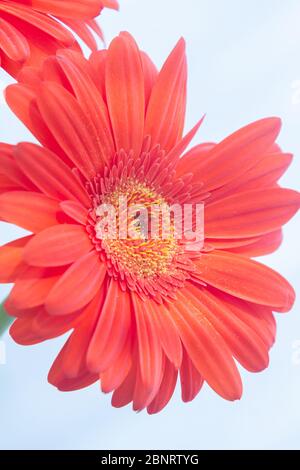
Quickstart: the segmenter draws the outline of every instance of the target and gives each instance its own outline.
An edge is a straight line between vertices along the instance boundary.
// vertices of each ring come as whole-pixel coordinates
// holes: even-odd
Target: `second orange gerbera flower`
[[[260,371],[268,366],[268,352],[274,341],[276,328],[273,312],[286,312],[293,306],[295,292],[285,279],[269,268],[251,258],[269,253],[277,249],[281,241],[281,227],[299,210],[300,198],[297,192],[279,187],[278,181],[291,162],[291,155],[282,153],[275,143],[281,124],[277,118],[263,119],[245,127],[218,144],[199,145],[184,153],[200,124],[183,138],[185,116],[187,71],[184,40],[180,40],[159,73],[146,55],[140,51],[130,35],[124,32],[110,44],[109,51],[95,52],[88,62],[79,54],[68,51],[48,59],[39,73],[23,71],[23,83],[7,88],[7,99],[10,106],[42,144],[1,145],[0,218],[29,230],[33,234],[2,247],[0,252],[1,282],[15,283],[6,305],[7,311],[17,318],[11,329],[12,337],[21,344],[34,344],[74,330],[50,370],[49,381],[63,391],[79,389],[100,379],[103,392],[113,392],[112,404],[119,407],[133,401],[134,410],[147,409],[150,414],[160,411],[171,399],[179,373],[184,401],[193,400],[205,381],[220,395],[229,400],[239,399],[242,393],[242,385],[235,359],[251,372]],[[142,240],[120,239],[105,240],[98,235],[100,203],[114,204],[118,196],[125,196],[134,204],[158,205],[162,202],[184,204],[203,201],[205,205],[205,243],[201,250],[190,251],[187,244],[178,241],[173,235],[163,241],[146,236]]]
[[[0,65],[12,75],[16,76],[22,66],[29,65],[39,66],[45,57],[55,53],[59,48],[68,47],[79,48],[73,35],[65,26],[69,27],[75,33],[92,49],[96,49],[96,43],[92,34],[92,30],[102,38],[102,32],[94,19],[98,16],[104,7],[118,9],[118,0],[62,0],[58,1],[44,0],[0,0]]]

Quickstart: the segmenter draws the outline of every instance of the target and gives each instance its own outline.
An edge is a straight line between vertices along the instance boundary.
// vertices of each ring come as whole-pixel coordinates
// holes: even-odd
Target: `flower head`
[[[54,54],[60,48],[67,47],[80,49],[70,29],[76,34],[92,49],[96,49],[96,43],[92,31],[103,39],[101,30],[94,19],[98,16],[104,7],[118,9],[118,0],[64,0],[60,1],[42,0],[0,0],[0,65],[11,75],[16,76],[23,65],[39,66],[48,55]]]
[[[160,411],[171,399],[179,374],[183,401],[191,401],[205,383],[227,400],[239,399],[242,393],[242,384],[236,361],[249,371],[258,372],[267,367],[269,349],[274,344],[276,327],[273,312],[287,312],[294,303],[294,291],[287,281],[273,270],[251,258],[276,251],[282,240],[281,228],[299,210],[300,196],[296,191],[281,188],[277,182],[291,162],[291,155],[282,152],[275,143],[282,123],[276,118],[262,119],[243,128],[217,144],[202,144],[186,151],[202,121],[184,136],[187,70],[184,40],[180,40],[159,73],[147,55],[140,51],[129,33],[123,33],[112,41],[108,51],[94,52],[88,62],[77,52],[63,51],[45,61],[42,70],[36,73],[23,71],[20,84],[10,86],[6,93],[8,104],[42,144],[1,145],[0,196],[0,219],[27,229],[32,234],[1,247],[0,255],[0,282],[15,283],[6,305],[7,311],[17,318],[11,329],[11,336],[20,344],[34,344],[73,331],[51,368],[48,380],[61,390],[68,391],[85,387],[100,379],[103,392],[113,392],[112,402],[117,408],[132,402],[135,410],[147,409],[150,414]],[[167,237],[153,237],[135,215],[129,215],[126,224],[137,229],[138,237],[105,237],[101,229],[103,218],[103,205],[118,209],[114,227],[120,229],[124,212],[118,203],[125,198],[129,206],[154,207],[200,203],[204,206],[205,238],[203,246],[195,249],[183,238],[177,239],[173,217]],[[164,218],[158,218],[159,235]]]

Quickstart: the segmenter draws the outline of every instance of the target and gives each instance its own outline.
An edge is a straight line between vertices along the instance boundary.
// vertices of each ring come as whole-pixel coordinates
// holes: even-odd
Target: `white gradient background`
[[[110,397],[100,393],[97,385],[85,390],[66,394],[59,392],[46,382],[47,371],[65,339],[61,338],[33,347],[19,347],[7,335],[3,338],[6,346],[7,365],[0,365],[0,449],[283,449],[300,449],[300,352],[295,349],[300,337],[299,300],[289,315],[278,315],[278,331],[277,342],[271,353],[271,365],[264,373],[254,374],[242,371],[244,394],[240,402],[230,403],[223,400],[206,386],[192,404],[182,404],[178,390],[168,407],[159,415],[150,417],[144,412],[136,415],[129,407],[119,410],[110,407]],[[284,125],[279,141],[283,148],[295,154],[295,161],[282,182],[288,186],[299,189],[300,161],[300,95],[294,87],[300,88],[300,0],[188,0],[121,0],[121,13],[105,12],[102,22],[108,43],[121,30],[128,29],[159,67],[181,34],[186,38],[189,67],[189,97],[186,128],[190,127],[206,112],[207,118],[195,141],[219,140],[238,128],[258,118],[273,115],[282,117]],[[291,281],[299,292],[299,255],[300,221],[298,216],[285,229],[285,241],[279,252],[264,259],[268,264],[279,271]],[[1,99],[0,108],[0,140],[11,143],[21,140],[33,140],[22,124],[18,122]],[[0,242],[4,243],[18,236],[22,231],[0,223]],[[10,286],[0,286],[0,298],[4,298]],[[0,71],[1,87],[11,81]]]

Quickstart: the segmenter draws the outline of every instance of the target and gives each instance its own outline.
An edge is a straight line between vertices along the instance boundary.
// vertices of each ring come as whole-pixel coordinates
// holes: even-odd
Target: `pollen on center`
[[[96,222],[95,227],[96,237],[102,241],[102,246],[108,259],[122,271],[140,279],[168,273],[171,269],[174,256],[179,252],[179,245],[175,235],[174,223],[169,219],[167,221],[168,211],[167,202],[149,186],[134,179],[129,179],[114,188],[112,192],[105,194],[102,199],[102,203],[96,208]]]

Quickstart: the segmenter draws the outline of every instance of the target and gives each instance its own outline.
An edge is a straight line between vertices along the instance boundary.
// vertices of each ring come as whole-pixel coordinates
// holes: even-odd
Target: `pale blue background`
[[[300,448],[300,352],[296,349],[300,336],[299,302],[290,314],[278,317],[278,339],[271,355],[271,367],[261,374],[242,373],[245,391],[241,401],[233,404],[223,401],[206,386],[194,402],[188,405],[181,403],[178,392],[167,409],[158,416],[150,417],[145,413],[134,414],[129,407],[119,410],[110,407],[110,398],[99,393],[97,385],[86,390],[69,394],[60,393],[46,383],[47,370],[63,342],[63,338],[34,347],[25,348],[16,345],[6,336],[7,364],[0,367],[0,447],[4,449],[130,449],[134,448],[203,449],[255,449]],[[121,0],[122,13],[107,12],[103,17],[104,30],[108,41],[121,30],[127,29],[135,35],[141,47],[148,51],[159,66],[181,34],[186,38],[189,64],[189,102],[187,123],[189,128],[206,111],[207,119],[195,141],[218,140],[250,121],[269,115],[277,115],[283,117],[284,127],[279,141],[284,149],[295,153],[295,162],[284,179],[287,186],[299,189],[300,161],[300,93],[296,93],[295,87],[300,88],[300,0]],[[286,227],[284,244],[279,252],[265,259],[269,265],[277,269],[291,281],[299,292],[299,216]],[[31,138],[25,129],[10,113],[6,106],[1,104],[0,140],[13,143]],[[2,224],[0,238],[3,243],[13,238],[21,232]],[[4,298],[9,289],[1,286],[0,297]],[[9,82],[2,71],[0,76],[2,85]]]

